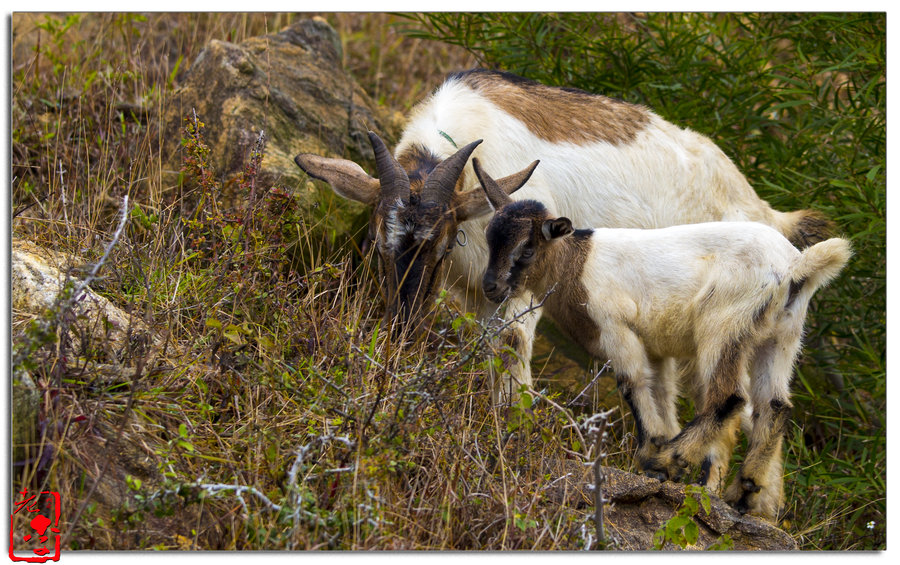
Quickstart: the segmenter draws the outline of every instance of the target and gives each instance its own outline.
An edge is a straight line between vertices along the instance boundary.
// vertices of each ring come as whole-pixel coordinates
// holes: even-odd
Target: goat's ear
[[[542,234],[547,241],[557,238],[563,237],[573,233],[574,230],[570,220],[564,217],[548,220],[543,221],[542,230]]]
[[[294,160],[299,167],[311,177],[327,182],[337,195],[369,205],[377,204],[380,195],[380,181],[366,173],[359,165],[352,161],[341,159],[328,158],[313,154],[303,153],[297,155]]]

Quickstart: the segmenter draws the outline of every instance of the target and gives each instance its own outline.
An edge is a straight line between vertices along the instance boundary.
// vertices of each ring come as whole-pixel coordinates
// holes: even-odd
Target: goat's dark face
[[[519,295],[527,286],[528,278],[546,269],[542,262],[547,255],[546,248],[553,240],[568,235],[573,231],[570,221],[565,218],[551,219],[548,211],[544,205],[534,200],[513,201],[481,167],[476,158],[472,165],[491,204],[496,211],[485,232],[489,253],[489,262],[482,281],[483,290],[488,299],[498,304],[509,297]]]
[[[379,256],[387,304],[387,316],[392,319],[398,315],[403,326],[416,322],[425,303],[432,295],[443,264],[456,240],[459,222],[490,213],[491,209],[482,191],[477,189],[462,193],[455,190],[466,162],[481,140],[470,143],[443,161],[424,147],[415,146],[397,160],[390,154],[382,140],[371,131],[369,137],[375,154],[378,178],[370,177],[358,164],[347,160],[326,158],[311,154],[298,154],[294,160],[310,176],[328,182],[336,193],[346,198],[362,202],[373,207],[369,229],[369,236]],[[510,178],[530,177],[532,167]]]
[[[424,302],[434,294],[436,279],[440,276],[442,265],[455,244],[458,230],[458,221],[455,211],[447,204],[431,201],[423,201],[418,193],[413,193],[405,200],[399,199],[389,203],[383,202],[373,213],[370,223],[370,238],[375,242],[388,301],[388,316],[400,315],[400,321],[405,324],[419,318]]]
[[[489,252],[489,262],[482,281],[485,296],[492,301],[498,303],[511,296],[516,296],[523,290],[523,286],[531,273],[544,242],[541,232],[541,225],[549,216],[545,207],[537,201],[526,200],[511,203],[498,210],[486,228],[486,236]]]

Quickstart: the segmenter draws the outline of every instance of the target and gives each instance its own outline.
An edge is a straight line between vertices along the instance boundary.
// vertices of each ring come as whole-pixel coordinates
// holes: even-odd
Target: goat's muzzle
[[[489,271],[484,274],[482,284],[482,288],[486,297],[493,302],[498,304],[504,301],[509,294],[510,289],[506,284],[497,280],[496,275]]]

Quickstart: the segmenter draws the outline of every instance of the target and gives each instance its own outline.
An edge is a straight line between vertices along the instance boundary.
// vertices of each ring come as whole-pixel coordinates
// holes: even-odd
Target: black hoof
[[[757,485],[753,479],[746,478],[741,480],[741,485],[744,491],[751,493],[757,493],[761,491],[761,487]]]
[[[665,482],[667,479],[667,474],[663,471],[654,470],[646,469],[642,471],[645,476],[655,479],[661,482]]]

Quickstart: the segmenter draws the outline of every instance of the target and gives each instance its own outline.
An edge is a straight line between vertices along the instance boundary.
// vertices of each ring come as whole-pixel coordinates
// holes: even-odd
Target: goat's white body
[[[762,305],[773,299],[780,287],[786,292],[785,282],[800,254],[783,236],[773,229],[758,223],[742,222],[733,224],[711,223],[677,226],[653,230],[625,229],[595,229],[592,234],[590,254],[584,266],[583,281],[589,296],[588,307],[593,318],[604,321],[615,317],[631,326],[641,337],[649,355],[656,357],[694,357],[698,344],[723,337],[747,327]],[[697,322],[714,312],[715,327],[698,327]]]
[[[632,142],[612,144],[601,140],[584,143],[547,141],[533,134],[526,125],[462,82],[450,80],[416,108],[394,153],[399,156],[413,145],[423,145],[442,159],[454,153],[457,147],[476,139],[485,139],[474,154],[492,174],[500,176],[518,171],[537,158],[542,162],[526,185],[513,195],[514,199],[533,199],[544,203],[552,214],[569,217],[576,226],[652,228],[712,221],[754,221],[771,225],[784,232],[790,222],[759,198],[729,158],[709,139],[690,130],[677,127],[648,111],[650,119]],[[452,250],[447,282],[461,292],[470,309],[486,313],[491,307],[479,298],[478,282],[488,260],[483,230],[489,220],[488,216],[459,224],[466,235],[467,244]],[[479,188],[470,162],[460,178],[464,190]]]
[[[754,415],[746,428],[751,443],[743,468],[727,493],[729,500],[765,517],[774,518],[782,503],[781,437],[789,415],[790,382],[800,346],[808,302],[817,288],[838,274],[850,256],[848,242],[833,238],[800,252],[773,228],[754,222],[720,222],[676,226],[653,230],[600,228],[591,231],[584,256],[583,244],[566,247],[565,240],[548,243],[557,249],[521,283],[523,292],[510,299],[510,309],[527,311],[527,302],[547,296],[544,307],[529,314],[534,324],[544,311],[593,355],[610,359],[639,427],[638,461],[653,471],[677,472],[683,462],[705,466],[703,481],[714,491],[724,482],[741,410],[752,408]],[[683,361],[690,379],[697,416],[680,434],[674,407],[679,385],[672,370],[664,370],[668,359]],[[595,328],[584,327],[584,318],[571,318],[572,311],[584,309]],[[582,267],[576,281],[572,279],[573,264]],[[579,319],[579,327],[566,326],[566,319]],[[537,253],[552,253],[545,248]]]

